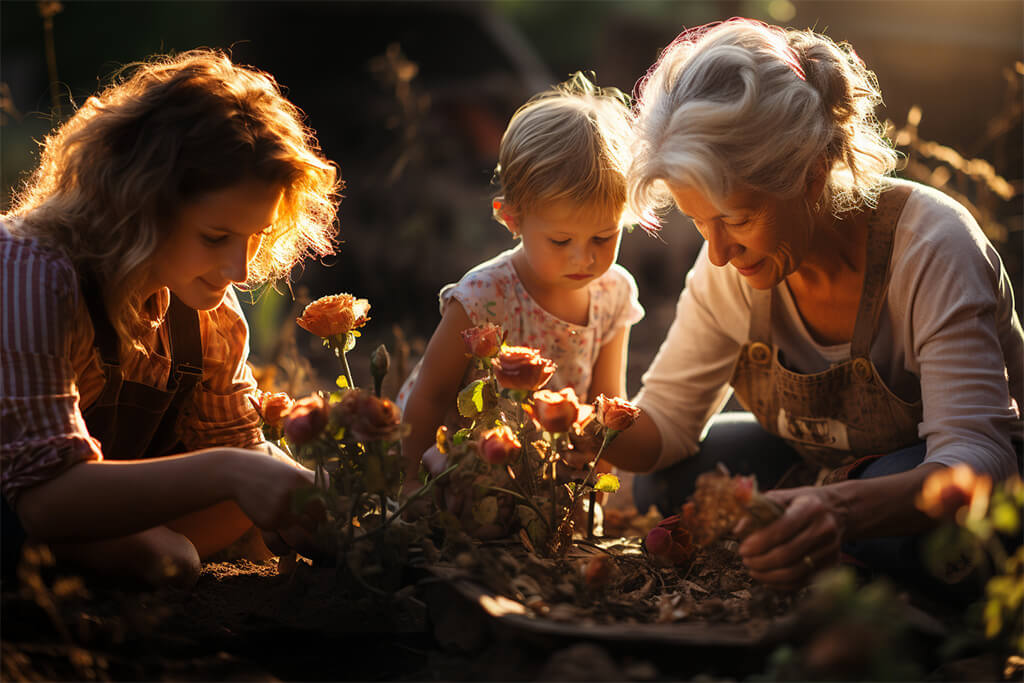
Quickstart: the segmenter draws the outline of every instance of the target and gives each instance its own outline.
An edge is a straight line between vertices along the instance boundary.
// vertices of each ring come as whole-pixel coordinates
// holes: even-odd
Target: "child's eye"
[[[729,227],[742,227],[748,224],[748,218],[732,218],[734,219],[723,220],[724,224]]]
[[[221,244],[227,239],[227,235],[215,236],[202,235],[201,238],[203,241],[205,243],[212,246]]]
[[[569,239],[562,240],[558,240],[550,239],[549,241],[554,245],[559,247],[563,247],[569,244],[571,240]]]
[[[593,241],[597,244],[603,244],[608,242],[613,238],[611,237],[601,237],[595,236],[594,238],[593,236]]]

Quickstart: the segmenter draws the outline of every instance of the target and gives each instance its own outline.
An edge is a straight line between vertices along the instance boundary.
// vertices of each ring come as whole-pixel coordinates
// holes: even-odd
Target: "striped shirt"
[[[99,397],[105,381],[91,323],[74,268],[66,257],[29,239],[12,236],[0,222],[0,456],[2,493],[12,503],[22,490],[55,477],[76,462],[102,460],[102,444],[89,433],[82,413]],[[263,441],[257,414],[247,398],[257,395],[256,383],[248,362],[248,328],[234,291],[230,289],[216,309],[199,312],[204,367],[201,381],[184,405],[176,429],[187,450],[218,446],[248,447]],[[146,350],[133,351],[121,359],[124,378],[160,389],[166,389],[172,363],[167,355],[169,326],[163,321],[140,341]],[[169,305],[169,290],[158,293],[153,311],[161,322]]]

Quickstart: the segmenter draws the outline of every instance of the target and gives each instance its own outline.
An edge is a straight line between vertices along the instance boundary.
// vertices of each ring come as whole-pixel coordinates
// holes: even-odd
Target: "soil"
[[[20,582],[2,584],[2,680],[619,680],[737,680],[773,669],[783,643],[810,643],[809,656],[824,658],[823,673],[838,665],[856,673],[857,662],[871,660],[843,629],[826,628],[798,608],[807,595],[781,596],[751,584],[728,541],[706,548],[686,570],[652,565],[642,554],[637,537],[577,542],[562,560],[540,560],[515,540],[473,545],[450,561],[412,562],[403,575],[405,587],[387,596],[349,587],[335,568],[314,566],[303,558],[257,562],[237,560],[207,563],[193,589],[131,590],[23,564]],[[936,650],[935,625],[917,626],[915,640],[889,643],[905,652]],[[898,677],[930,670],[919,666]],[[874,642],[862,633],[856,639]]]

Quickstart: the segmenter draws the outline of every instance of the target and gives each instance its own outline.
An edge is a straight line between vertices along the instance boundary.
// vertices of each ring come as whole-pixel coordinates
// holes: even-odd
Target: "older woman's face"
[[[670,185],[670,190],[680,211],[691,219],[708,244],[708,256],[713,265],[720,267],[731,265],[756,289],[768,289],[776,285],[798,268],[809,250],[812,228],[811,217],[805,208],[802,197],[785,201],[754,190],[738,190],[729,195],[719,208],[699,190],[692,187]]]

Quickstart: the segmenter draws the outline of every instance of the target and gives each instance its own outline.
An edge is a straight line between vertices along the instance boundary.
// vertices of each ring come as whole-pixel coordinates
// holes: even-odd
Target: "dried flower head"
[[[399,433],[401,425],[401,412],[396,404],[387,398],[379,398],[368,392],[360,389],[353,389],[344,392],[340,401],[333,406],[331,412],[332,424],[348,429],[357,440],[364,442],[396,439]]]
[[[596,413],[598,422],[606,428],[613,431],[619,432],[627,429],[633,425],[639,417],[641,411],[635,404],[619,397],[610,398],[601,393],[596,400]]]

